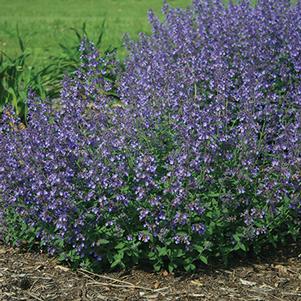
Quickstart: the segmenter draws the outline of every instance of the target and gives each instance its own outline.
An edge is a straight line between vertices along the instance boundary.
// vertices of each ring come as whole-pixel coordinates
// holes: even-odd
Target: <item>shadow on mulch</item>
[[[301,243],[280,249],[275,253],[268,249],[266,255],[260,258],[248,259],[238,259],[226,268],[222,265],[212,265],[197,273],[191,274],[182,273],[173,275],[166,272],[154,273],[145,270],[135,269],[123,272],[96,274],[80,269],[75,272],[66,267],[61,265],[54,259],[43,254],[23,252],[15,248],[11,248],[0,245],[0,301],[23,300],[56,301],[105,300],[109,301],[122,300],[134,301],[138,300],[153,301],[161,300],[166,301],[183,300],[214,300],[221,301],[238,300],[277,301],[282,300],[301,301]]]

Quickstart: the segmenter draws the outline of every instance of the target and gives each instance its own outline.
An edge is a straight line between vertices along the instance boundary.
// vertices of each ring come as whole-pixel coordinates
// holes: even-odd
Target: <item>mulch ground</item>
[[[105,300],[109,301],[122,300],[134,301],[138,300],[153,301],[161,300],[166,301],[183,300],[215,300],[220,301],[237,300],[272,301],[290,300],[294,301],[301,300],[301,246],[293,245],[274,254],[270,254],[262,259],[237,261],[232,267],[224,268],[216,266],[209,266],[204,270],[192,275],[185,274],[173,275],[163,271],[157,274],[137,269],[133,269],[127,272],[95,274],[80,269],[75,272],[66,267],[61,265],[54,259],[42,254],[25,253],[15,248],[10,248],[0,245],[0,301],[18,300],[49,301],[58,301]]]

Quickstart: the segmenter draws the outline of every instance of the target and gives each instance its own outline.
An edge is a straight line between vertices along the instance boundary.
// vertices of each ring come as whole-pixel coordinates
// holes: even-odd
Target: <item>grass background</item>
[[[19,29],[20,35],[25,42],[26,47],[31,54],[29,62],[33,65],[39,65],[43,66],[49,62],[49,56],[59,54],[60,50],[59,43],[67,44],[76,38],[69,27],[81,28],[85,21],[87,25],[87,30],[91,38],[95,38],[99,34],[101,25],[104,19],[106,21],[102,47],[105,49],[110,46],[117,47],[121,57],[125,55],[125,49],[122,48],[122,40],[124,33],[129,33],[132,39],[137,38],[139,32],[150,32],[150,27],[147,18],[147,11],[151,8],[159,15],[163,0],[48,0],[0,0],[0,50],[11,56],[17,56],[19,49],[17,35],[17,25]],[[191,4],[191,0],[170,0],[168,1],[172,6],[185,7]]]

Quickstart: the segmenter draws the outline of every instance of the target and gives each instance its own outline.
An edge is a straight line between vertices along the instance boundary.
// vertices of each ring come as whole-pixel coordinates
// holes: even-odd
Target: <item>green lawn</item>
[[[16,55],[18,52],[18,46],[16,30],[18,24],[20,34],[25,41],[26,46],[32,54],[31,59],[31,64],[44,64],[49,56],[58,54],[60,50],[58,43],[70,43],[74,35],[69,27],[81,28],[83,22],[87,22],[87,30],[91,37],[96,37],[102,22],[106,19],[105,33],[103,41],[103,47],[104,49],[111,45],[118,48],[122,47],[122,38],[124,33],[128,32],[132,38],[136,38],[139,32],[149,32],[150,30],[147,19],[147,11],[151,8],[159,14],[162,6],[162,0],[10,0],[0,0],[0,50],[11,55]],[[169,3],[174,6],[185,7],[191,3],[191,0],[170,0]],[[121,49],[120,54],[124,56],[125,50]]]

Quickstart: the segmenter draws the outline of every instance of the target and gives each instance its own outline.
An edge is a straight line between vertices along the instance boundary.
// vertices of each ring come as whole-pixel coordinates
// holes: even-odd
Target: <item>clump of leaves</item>
[[[15,111],[21,118],[25,119],[25,111],[24,100],[26,99],[29,88],[35,89],[41,97],[45,97],[45,92],[36,70],[31,66],[27,64],[27,60],[30,55],[27,51],[25,47],[24,42],[19,33],[18,29],[17,29],[20,52],[19,56],[13,58],[9,56],[2,52],[0,54],[0,113],[5,104],[12,104]]]
[[[26,48],[24,41],[21,36],[17,26],[17,35],[19,43],[20,55],[16,57],[11,57],[2,52],[0,55],[0,110],[6,104],[12,104],[15,111],[22,119],[25,124],[26,117],[26,110],[25,101],[29,92],[34,92],[43,99],[47,98],[56,99],[59,97],[62,87],[63,77],[74,74],[81,64],[80,53],[80,44],[83,39],[90,39],[86,27],[86,23],[83,23],[81,30],[74,28],[69,28],[74,34],[74,38],[70,39],[69,43],[59,45],[61,49],[61,53],[56,56],[51,56],[48,58],[49,64],[41,69],[35,67],[28,64],[28,58],[31,54]],[[105,20],[99,28],[99,34],[95,42],[95,47],[100,48],[105,30]],[[104,51],[105,55],[115,56],[116,49],[111,47]]]

